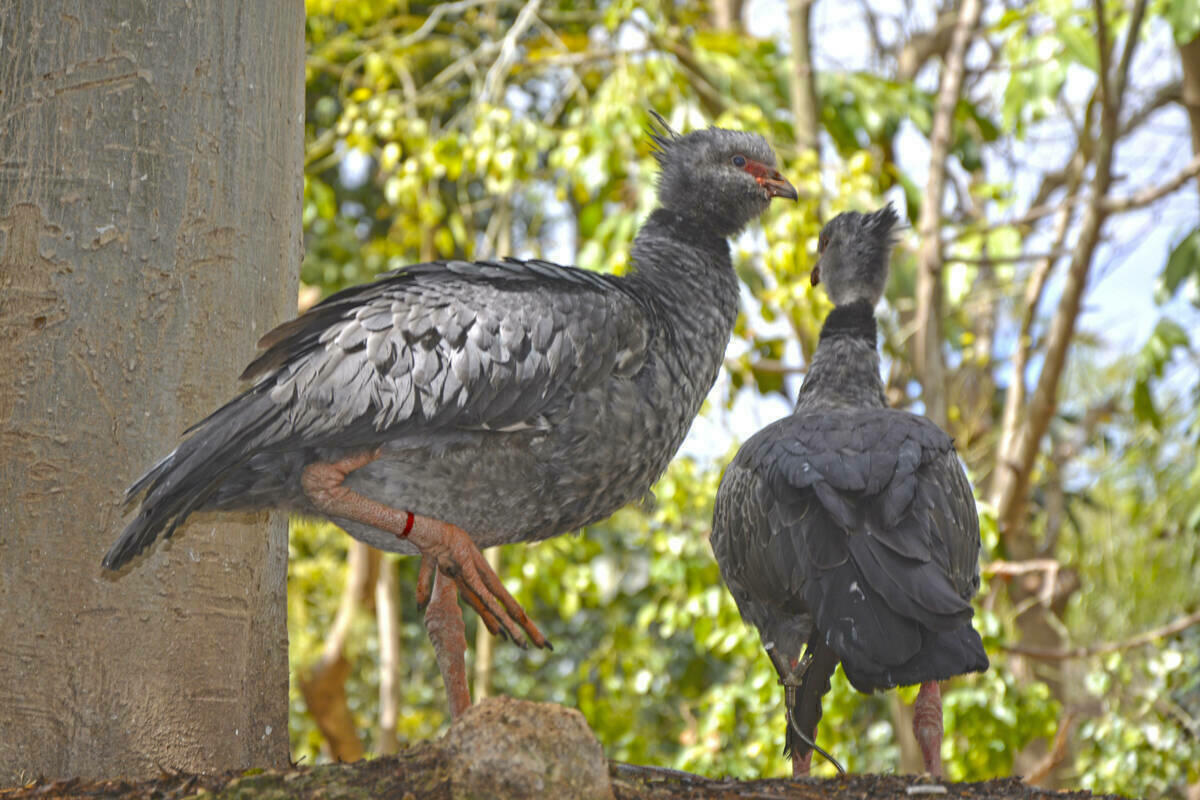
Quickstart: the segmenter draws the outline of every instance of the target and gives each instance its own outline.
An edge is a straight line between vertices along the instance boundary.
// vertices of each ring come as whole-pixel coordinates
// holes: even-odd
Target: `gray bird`
[[[711,544],[722,575],[744,619],[755,626],[784,687],[788,723],[785,754],[792,754],[794,775],[808,774],[822,699],[839,661],[850,684],[862,692],[920,683],[913,724],[928,772],[941,775],[942,708],[938,681],[989,667],[980,637],[971,626],[971,599],[979,588],[980,534],[972,491],[949,436],[927,418],[887,407],[877,351],[874,310],[886,283],[896,213],[890,205],[869,215],[849,211],[829,221],[820,234],[812,284],[823,282],[835,307],[825,322],[793,414],[762,429],[742,446],[724,474],[716,499]]]
[[[186,440],[128,488],[127,503],[141,497],[140,510],[103,559],[104,567],[118,570],[161,535],[168,536],[194,511],[279,509],[329,519],[356,538],[382,550],[423,555],[417,592],[455,717],[470,705],[459,590],[493,633],[547,648],[549,643],[488,565],[478,549],[505,543],[540,540],[585,526],[644,496],[674,455],[717,375],[737,313],[738,285],[726,240],[764,212],[773,197],[797,198],[796,190],[776,171],[773,151],[759,135],[712,128],[680,136],[655,114],[659,128],[650,132],[660,170],[658,203],[633,242],[631,274],[619,278],[537,260],[447,261],[411,265],[365,285],[344,290],[262,337],[262,352],[241,375],[254,385],[188,431]]]

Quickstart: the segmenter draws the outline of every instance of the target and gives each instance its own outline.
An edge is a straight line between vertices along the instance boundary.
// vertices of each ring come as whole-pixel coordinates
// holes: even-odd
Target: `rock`
[[[452,800],[524,800],[528,798],[553,798],[557,800],[613,800],[608,764],[600,744],[579,711],[554,704],[529,702],[506,697],[493,697],[471,707],[452,724],[443,741],[448,765]]]

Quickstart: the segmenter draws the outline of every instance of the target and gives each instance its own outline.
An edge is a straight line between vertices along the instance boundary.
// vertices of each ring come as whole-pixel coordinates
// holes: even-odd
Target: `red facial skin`
[[[749,159],[745,159],[745,165],[741,168],[753,176],[758,183],[767,193],[769,197],[783,197],[794,200],[798,199],[798,194],[795,189],[782,175],[779,171],[762,163]]]

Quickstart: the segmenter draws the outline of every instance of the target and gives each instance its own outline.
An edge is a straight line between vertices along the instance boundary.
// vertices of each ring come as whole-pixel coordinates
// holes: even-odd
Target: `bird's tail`
[[[113,570],[119,569],[153,543],[160,533],[168,538],[191,512],[202,506],[224,477],[247,458],[253,446],[270,437],[279,420],[278,408],[267,395],[267,386],[255,386],[184,432],[188,438],[130,486],[125,495],[126,506],[142,496],[139,512],[108,551],[102,562],[103,567]]]
[[[946,680],[961,674],[986,671],[989,667],[989,661],[980,636],[971,625],[951,631],[921,630],[922,643],[918,652],[905,662],[897,665],[881,665],[868,660],[860,661],[853,656],[847,657],[842,663],[847,678],[854,687],[883,688]]]

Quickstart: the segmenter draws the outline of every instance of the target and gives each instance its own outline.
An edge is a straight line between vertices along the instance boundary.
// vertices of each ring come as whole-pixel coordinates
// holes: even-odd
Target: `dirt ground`
[[[124,800],[182,800],[186,798],[325,798],[380,798],[390,800],[451,800],[452,796],[444,765],[435,753],[416,746],[400,755],[344,765],[297,767],[288,770],[204,775],[165,773],[154,779],[136,782],[123,780],[32,782],[24,786],[0,790],[0,800],[59,798],[120,798]],[[1085,791],[1053,792],[1028,786],[1013,778],[961,784],[935,781],[917,776],[855,775],[843,779],[759,780],[712,779],[667,769],[610,762],[610,775],[616,800],[939,800],[957,798],[965,800],[1079,800],[1102,797]]]

